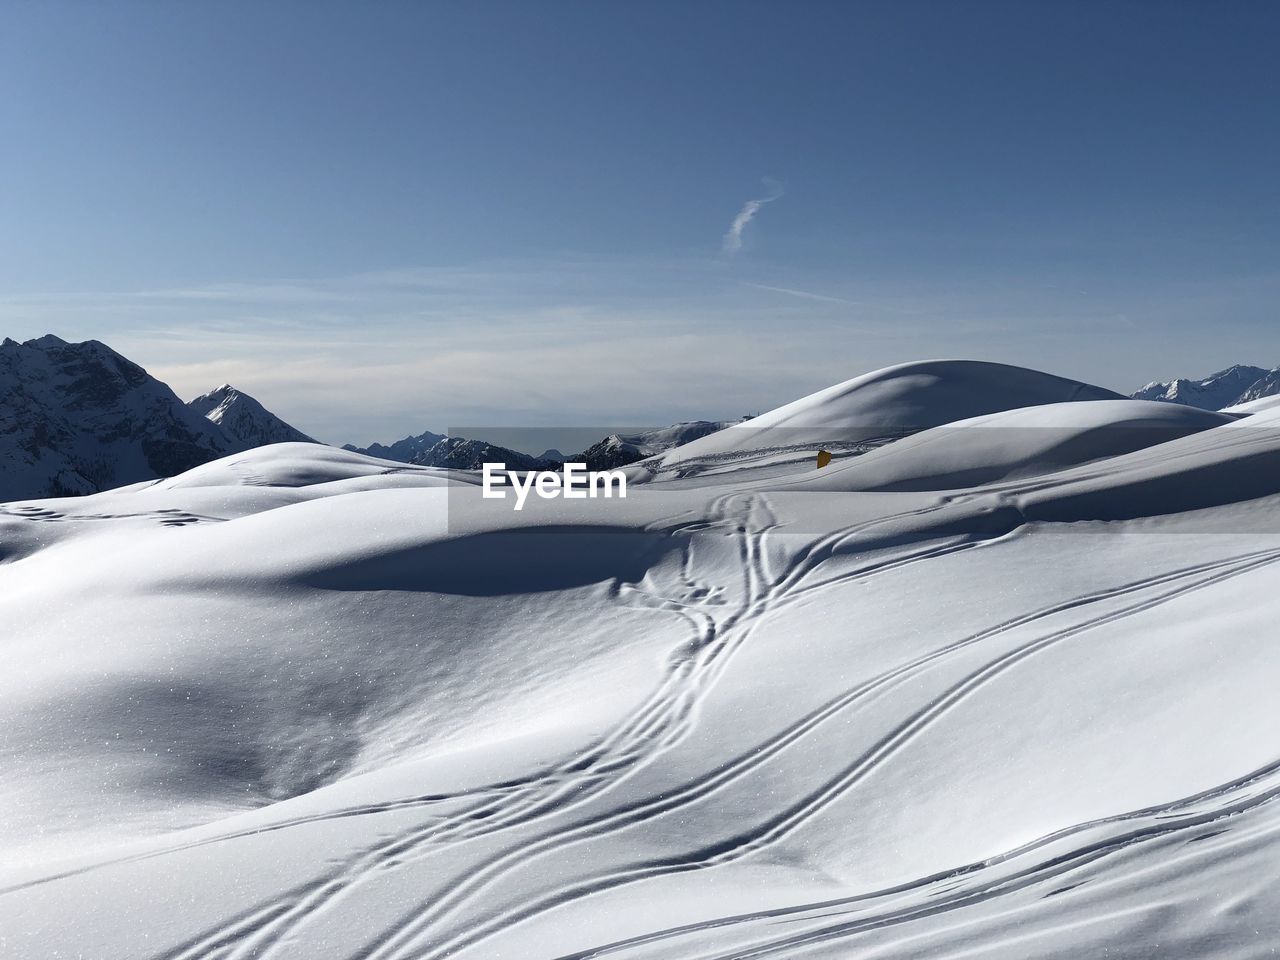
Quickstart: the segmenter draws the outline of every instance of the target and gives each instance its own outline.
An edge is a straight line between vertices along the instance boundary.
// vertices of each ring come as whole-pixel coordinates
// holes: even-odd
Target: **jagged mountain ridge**
[[[366,448],[347,443],[342,449],[383,459],[419,465],[471,470],[481,469],[484,462],[501,462],[516,470],[555,469],[565,462],[584,462],[592,470],[612,469],[630,464],[718,431],[748,418],[733,421],[685,421],[665,427],[607,435],[578,454],[567,456],[556,449],[549,449],[537,456],[475,439],[445,436],[427,431],[417,436],[410,436],[388,445],[373,443]]]
[[[319,442],[308,436],[266,409],[259,401],[228,384],[223,384],[214,390],[188,402],[188,407],[220,427],[233,438],[250,448],[279,442]]]
[[[1179,403],[1210,410],[1220,410],[1253,400],[1280,393],[1280,367],[1271,369],[1248,365],[1233,365],[1201,379],[1176,378],[1170,381],[1153,381],[1131,395],[1133,399]]]
[[[1235,400],[1232,406],[1280,394],[1280,368],[1269,370],[1255,382]]]
[[[172,475],[246,447],[218,426],[185,405],[170,388],[137,365],[96,340],[71,344],[51,334],[21,343],[5,338],[0,349],[0,501],[91,493],[144,480]]]
[[[96,339],[73,344],[51,334],[21,343],[6,338],[0,346],[0,501],[85,495],[137,482],[172,476],[220,457],[272,443],[296,441],[319,443],[268,411],[256,399],[226,384],[185,404],[168,385]]]

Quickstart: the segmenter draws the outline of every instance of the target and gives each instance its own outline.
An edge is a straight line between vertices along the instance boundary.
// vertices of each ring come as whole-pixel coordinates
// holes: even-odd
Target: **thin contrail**
[[[758,289],[789,295],[795,297],[817,301],[834,303],[857,306],[862,305],[862,301],[851,300],[846,298],[821,294],[798,289],[751,282],[744,282],[742,285]]]

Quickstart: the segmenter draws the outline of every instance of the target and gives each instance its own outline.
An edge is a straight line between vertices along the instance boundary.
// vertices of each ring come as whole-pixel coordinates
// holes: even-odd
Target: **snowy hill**
[[[247,448],[282,442],[317,442],[267,410],[255,399],[226,383],[211,392],[189,401],[187,406],[198,414],[205,417]]]
[[[769,468],[796,456],[807,460],[818,446],[836,453],[856,453],[924,429],[968,418],[1023,407],[1063,402],[1123,399],[1120,395],[1099,387],[1032,370],[1000,364],[965,360],[937,360],[903,364],[878,370],[831,387],[679,447],[633,468],[636,479],[684,477],[742,467],[748,460]]]
[[[1151,382],[1132,395],[1134,399],[1163,401],[1194,406],[1210,410],[1219,410],[1280,392],[1280,370],[1268,370],[1256,366],[1235,365],[1199,380],[1181,378],[1165,382]]]
[[[148,375],[145,370],[97,341],[69,343],[51,335],[20,344],[7,338],[0,346],[0,501],[55,495],[83,494],[175,473],[241,448],[243,444],[185,406],[166,385]]]
[[[23,958],[86,956],[111,960],[652,960],[1208,958],[1254,960],[1280,943],[1280,743],[1280,649],[1273,637],[1280,606],[1280,412],[1263,407],[1241,417],[1125,398],[1043,373],[989,364],[931,362],[874,372],[768,413],[658,455],[682,463],[615,500],[530,500],[523,511],[482,497],[472,475],[297,442],[238,452],[147,487],[0,506],[0,847],[0,954]],[[830,467],[815,469],[817,444],[850,444]]]
[[[1220,412],[1233,415],[1244,416],[1275,408],[1280,406],[1280,394],[1269,394],[1224,408]]]

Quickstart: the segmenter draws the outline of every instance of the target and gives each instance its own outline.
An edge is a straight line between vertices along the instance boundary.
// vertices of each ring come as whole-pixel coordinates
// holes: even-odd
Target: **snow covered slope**
[[[72,344],[50,335],[20,344],[7,338],[0,345],[0,501],[42,496],[89,493],[145,479],[174,474],[244,446],[207,420],[186,407],[166,385],[149,376],[146,371],[95,340]]]
[[[835,452],[854,452],[931,427],[1000,411],[1052,403],[1122,399],[1106,389],[1028,369],[981,361],[937,360],[903,364],[878,370],[818,392],[701,439],[679,446],[633,471],[636,479],[683,477],[741,467],[748,460],[779,462],[789,451],[809,460],[816,445]]]
[[[1275,408],[1280,405],[1280,395],[1267,395],[1258,398],[1242,402],[1222,409],[1222,413],[1233,415],[1247,415]]]
[[[803,481],[808,489],[879,491],[942,490],[972,487],[1012,478],[1037,476],[1147,448],[1232,422],[1232,416],[1179,405],[1135,400],[1066,402],[1018,409],[969,419],[927,430],[835,465]]]
[[[522,512],[481,496],[469,477],[304,443],[238,453],[157,485],[0,507],[0,846],[0,955],[118,960],[717,960],[1160,957],[1254,960],[1280,943],[1280,699],[1280,651],[1272,630],[1280,611],[1280,418],[1266,410],[1241,419],[1096,395],[1018,374],[1032,409],[981,409],[999,372],[971,370],[967,388],[931,365],[911,389],[879,388],[918,417],[952,424],[816,471],[810,458],[638,485],[625,500],[530,500]],[[844,390],[767,422],[836,437],[878,412]]]
[[[267,410],[255,399],[227,384],[223,384],[209,393],[189,401],[187,406],[198,414],[205,417],[247,448],[282,442],[317,442]]]

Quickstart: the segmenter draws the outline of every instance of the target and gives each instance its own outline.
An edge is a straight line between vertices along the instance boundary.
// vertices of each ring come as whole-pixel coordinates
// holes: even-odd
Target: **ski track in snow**
[[[598,744],[542,775],[494,791],[498,796],[465,809],[453,818],[420,826],[362,852],[325,880],[293,891],[293,902],[283,907],[277,902],[177,950],[158,955],[165,960],[236,960],[241,957],[266,957],[302,924],[378,871],[402,862],[426,847],[465,840],[571,809],[616,783],[622,775],[679,741],[692,727],[696,699],[705,693],[714,665],[731,655],[743,638],[734,636],[732,628],[753,605],[767,568],[761,553],[762,536],[776,523],[762,498],[751,496],[745,509],[735,512],[733,504],[744,496],[732,493],[715,500],[710,511],[713,520],[690,525],[689,533],[726,528],[737,538],[743,566],[743,588],[747,601],[717,624],[714,616],[690,614],[685,603],[636,591],[639,602],[677,613],[689,622],[694,656],[674,660],[663,683],[636,711]],[[689,549],[686,545],[679,588],[696,592],[702,588],[689,574]],[[620,592],[621,597],[631,600],[631,591]]]
[[[1260,551],[1223,560],[1194,564],[1049,605],[1003,621],[892,668],[837,696],[732,759],[664,794],[625,802],[536,835],[513,838],[511,845],[452,880],[360,950],[352,960],[432,960],[457,953],[560,905],[643,879],[740,861],[786,837],[863,780],[907,742],[984,684],[1042,649],[1280,559],[1280,551]],[[172,949],[154,955],[155,960],[239,960],[270,958],[289,950],[309,922],[325,914],[353,890],[432,850],[574,814],[679,743],[697,727],[698,706],[762,617],[809,594],[1005,539],[1018,530],[945,540],[875,558],[821,579],[818,575],[843,547],[880,525],[937,512],[956,499],[858,523],[820,536],[794,553],[780,570],[771,569],[768,544],[779,524],[765,494],[732,492],[713,500],[707,519],[671,526],[670,533],[685,538],[679,576],[664,584],[616,585],[616,602],[661,610],[684,619],[690,635],[659,685],[639,707],[591,747],[536,775],[455,795],[430,794],[294,818],[142,854],[147,858],[318,821],[463,802],[461,809],[426,819],[351,856],[328,871]],[[630,864],[554,889],[509,911],[461,915],[514,868],[693,804],[752,773],[857,702],[978,644],[1074,609],[1133,597],[1122,607],[1038,636],[986,662],[916,709],[827,782],[750,829],[677,857]],[[1016,881],[1037,882],[1118,848],[1122,841],[1113,836],[1029,867],[1037,850],[1078,833],[1172,814],[1203,797],[1072,827],[1005,855],[890,891],[786,909],[787,916],[834,908],[859,910],[918,890],[963,882],[963,891],[754,947],[749,952],[705,954],[709,959],[760,957],[913,917],[917,911],[952,909],[997,893]],[[742,566],[741,584],[708,584],[698,578],[695,559],[697,537],[732,536]],[[680,927],[570,955],[574,958],[603,955],[710,929],[785,915],[774,911]],[[1256,773],[1212,795],[1226,796],[1264,775]],[[1137,837],[1160,836],[1172,828],[1162,821],[1160,831],[1140,830]],[[1186,820],[1193,826],[1213,811]],[[1009,877],[1007,865],[1024,867]]]
[[[1146,610],[1177,597],[1280,559],[1280,552],[1270,552],[1263,557],[1246,560],[1185,586],[1178,586],[1149,599],[1141,600],[1123,609],[1041,637],[991,661],[925,705],[882,738],[871,750],[802,800],[746,832],[674,859],[643,863],[555,891],[515,912],[477,923],[469,919],[466,933],[433,943],[428,950],[421,943],[402,952],[373,951],[367,955],[368,960],[389,960],[412,956],[426,958],[443,957],[566,902],[627,883],[681,871],[711,867],[741,859],[787,836],[871,773],[882,762],[951,707],[992,678],[1018,662],[1054,644],[1097,627]],[[554,834],[545,841],[546,847],[527,843],[500,867],[505,868],[541,851],[559,849],[566,841],[564,834]],[[452,889],[454,899],[463,890],[478,890],[487,870],[482,867]],[[423,915],[438,912],[440,901]]]
[[[799,949],[950,911],[1049,882],[1134,845],[1152,842],[1180,833],[1197,832],[1184,842],[1193,844],[1229,835],[1235,820],[1280,797],[1280,760],[1211,789],[1164,804],[1073,825],[996,856],[883,890],[848,897],[726,917],[671,928],[559,957],[555,960],[579,960],[624,954],[629,950],[711,931],[766,922],[771,927],[783,923],[844,918],[816,929],[756,943],[744,949],[679,954],[692,960],[744,960],[791,955]],[[1043,893],[1044,899],[1074,890],[1090,881],[1086,879]],[[1096,833],[1103,834],[1076,846],[1068,845]]]
[[[1280,487],[1267,485],[1280,445],[1216,415],[1120,397],[1069,379],[978,361],[920,361],[852,379],[635,465],[638,494],[673,498],[617,507],[604,528],[671,539],[672,552],[571,576],[568,588],[495,572],[493,592],[433,588],[439,518],[406,520],[421,469],[300,442],[234,452],[186,483],[163,489],[167,508],[123,490],[89,499],[0,504],[4,531],[16,533],[0,555],[0,577],[36,551],[80,536],[59,589],[58,558],[17,571],[2,630],[32,630],[31,702],[19,684],[0,749],[36,760],[15,770],[18,825],[25,805],[47,803],[50,850],[64,852],[78,835],[101,844],[133,816],[138,823],[199,809],[205,826],[172,834],[121,837],[142,844],[0,888],[0,945],[101,960],[789,960],[802,955],[921,957],[920,937],[952,937],[966,951],[1015,956],[1026,932],[1009,919],[1074,909],[1050,932],[1135,910],[1157,908],[1136,946],[1165,949],[1174,914],[1218,893],[1211,883],[1185,901],[1146,893],[1148,872],[1209,870],[1234,850],[1269,855],[1280,832],[1280,751],[1265,738],[1265,670],[1276,666],[1257,634],[1271,599],[1244,591],[1266,583],[1280,552],[1254,540],[1155,551],[1126,541],[1095,565],[1087,552],[1038,539],[1029,516],[1068,521],[1136,517],[1114,529],[1214,531],[1193,513],[1220,508],[1248,534]],[[250,757],[255,735],[277,749],[260,767],[292,776],[365,718],[409,727],[503,708],[502,680],[529,664],[547,691],[585,691],[590,711],[609,708],[583,640],[660,657],[653,685],[588,736],[590,718],[552,704],[528,740],[471,742],[491,778],[451,792],[429,778],[465,772],[468,754],[427,758],[421,780],[335,782],[295,805],[208,823],[206,801],[226,789],[217,767]],[[1184,654],[1159,676],[1168,687],[1106,686],[1134,704],[1110,704],[1098,723],[1057,704],[1031,730],[1082,730],[1081,751],[1097,736],[1145,737],[1205,724],[1183,755],[1091,775],[1039,815],[1011,807],[1075,774],[1029,732],[982,731],[975,748],[1010,753],[1009,773],[972,784],[946,766],[979,710],[1012,725],[1038,708],[1055,663],[1080,670],[1059,688],[1110,681],[1151,649]],[[136,584],[140,634],[171,591],[235,571],[307,570],[309,563],[364,575],[403,557],[406,580],[350,588],[356,603],[288,576],[254,593],[184,598],[192,629],[131,645],[134,623],[98,625],[92,605],[116,536],[140,535],[112,586]],[[517,614],[556,623],[550,653],[486,642],[484,595],[510,599]],[[309,487],[297,499],[334,499],[211,534],[151,533],[228,520],[181,508],[220,502],[219,484],[252,516],[281,499],[269,489]],[[990,806],[1010,824],[975,816],[973,837],[953,845],[931,822],[984,802],[1001,783],[1029,782]],[[156,902],[180,911],[208,880],[214,899],[199,923],[181,912],[153,928],[152,885],[184,873]],[[1254,886],[1225,882],[1229,903],[1220,929],[1247,936]],[[1111,426],[1155,425],[1176,438],[1144,447],[1101,438]],[[854,613],[850,626],[828,620],[808,651],[790,645],[807,616]],[[880,812],[916,776],[930,797],[908,816]],[[664,653],[637,644],[647,617],[677,633]],[[21,346],[23,365],[72,350],[54,337]],[[626,618],[618,637],[606,627],[576,632],[568,613]],[[435,690],[464,707],[417,712],[401,702]],[[64,821],[96,818],[92,794],[55,796],[61,786],[101,791],[107,805],[95,829]],[[146,797],[146,789],[177,771],[193,795]],[[517,750],[580,737],[531,769]],[[1225,960],[1264,955],[1266,931],[1240,949],[1212,943]],[[464,516],[461,559],[493,518]],[[268,676],[268,705],[238,703],[241,692]],[[150,545],[184,577],[155,580]],[[210,700],[172,705],[179,677]],[[513,717],[545,702],[519,684]],[[538,529],[539,516],[498,521],[497,530]],[[1204,622],[1227,634],[1220,648],[1202,649]],[[1079,665],[1117,635],[1135,644]],[[819,444],[838,455],[826,472],[813,474]],[[1142,889],[1142,899],[1105,901],[1118,885]],[[221,450],[201,416],[186,426]],[[476,480],[431,471],[428,486]],[[554,563],[564,555],[515,556],[517,563]],[[93,721],[117,724],[108,749]],[[922,494],[855,494],[857,489],[922,490]],[[188,740],[209,731],[210,749],[188,749]],[[224,612],[240,634],[215,635]],[[431,608],[393,593],[423,591]],[[1018,564],[1047,584],[1023,584]]]

